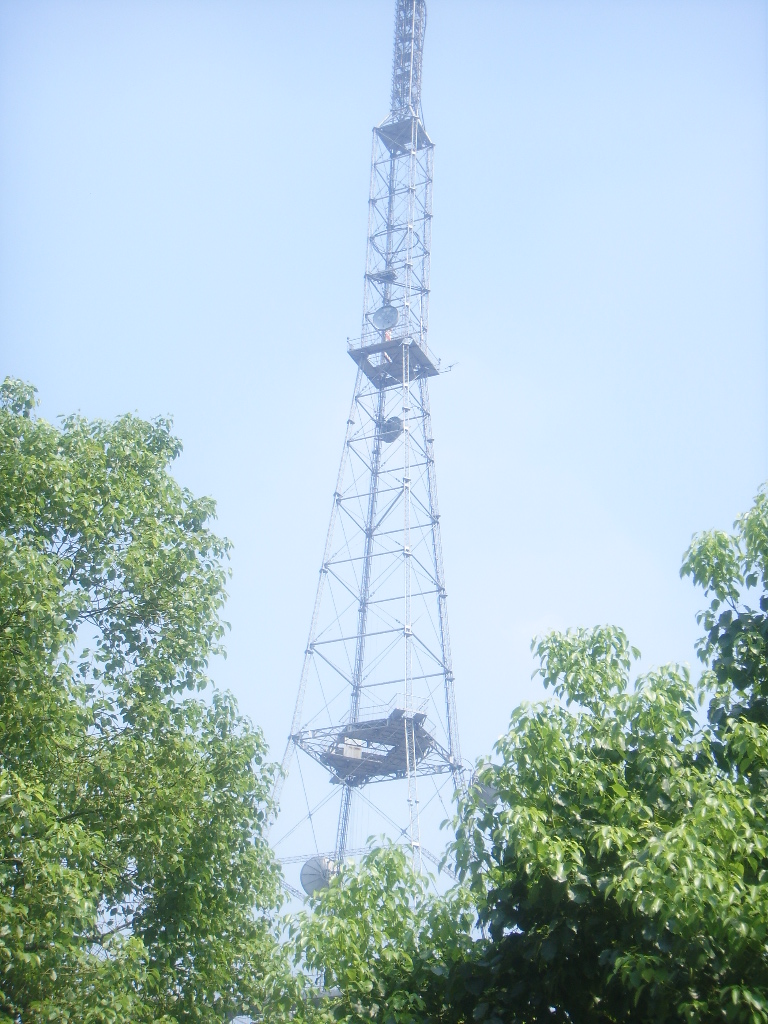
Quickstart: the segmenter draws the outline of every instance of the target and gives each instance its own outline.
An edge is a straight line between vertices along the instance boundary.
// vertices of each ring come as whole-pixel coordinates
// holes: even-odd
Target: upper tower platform
[[[413,380],[437,375],[439,371],[437,366],[425,349],[416,342],[409,339],[386,337],[391,332],[383,332],[382,339],[363,343],[362,339],[349,342],[349,354],[373,384],[380,390],[391,387],[402,385],[404,380]]]

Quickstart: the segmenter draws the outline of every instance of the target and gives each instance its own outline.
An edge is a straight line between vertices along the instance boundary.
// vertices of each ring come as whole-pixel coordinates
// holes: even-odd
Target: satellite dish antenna
[[[499,799],[499,793],[494,787],[483,783],[475,783],[473,788],[477,791],[478,801],[486,808],[494,808]]]
[[[373,314],[372,321],[375,328],[382,331],[394,328],[398,322],[399,316],[397,308],[390,304],[386,304],[381,307]]]
[[[499,791],[490,781],[486,782],[482,781],[478,774],[474,774],[471,783],[471,789],[473,790],[478,803],[485,808],[490,809],[495,806],[500,797]]]
[[[300,883],[307,895],[311,896],[328,887],[331,877],[335,872],[334,863],[326,856],[313,856],[306,861],[300,872]]]
[[[403,432],[403,422],[398,416],[393,416],[383,422],[381,426],[381,438],[386,443],[393,443]]]

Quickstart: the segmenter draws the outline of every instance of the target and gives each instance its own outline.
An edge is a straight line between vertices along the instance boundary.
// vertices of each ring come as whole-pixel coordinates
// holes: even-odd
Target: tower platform
[[[426,350],[413,340],[400,338],[386,338],[372,343],[367,339],[349,342],[349,354],[373,384],[380,390],[403,383],[404,348],[408,350],[407,354],[409,362],[409,377],[412,381],[421,378],[435,376],[439,373],[438,367]]]
[[[396,708],[386,717],[350,722],[343,726],[310,730],[295,735],[293,739],[297,746],[331,771],[331,781],[353,787],[384,779],[406,778],[408,771],[408,752],[411,759],[411,771],[418,774],[420,765],[426,769],[429,762],[428,774],[435,774],[452,770],[452,763],[448,754],[424,727],[426,716],[423,712],[407,712],[400,708]]]
[[[375,128],[376,133],[391,153],[397,153],[404,152],[412,148],[417,150],[434,146],[419,117],[410,116],[393,120],[389,118]]]

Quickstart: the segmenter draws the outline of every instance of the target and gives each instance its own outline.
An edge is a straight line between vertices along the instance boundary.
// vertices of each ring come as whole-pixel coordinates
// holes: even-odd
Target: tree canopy
[[[434,894],[425,875],[414,868],[410,856],[400,846],[386,845],[372,850],[358,865],[344,865],[329,887],[311,899],[309,908],[293,920],[291,929],[296,966],[322,979],[332,1019],[346,1022],[373,1021],[383,1024],[416,1024],[420,1021],[451,1019],[446,984],[452,968],[471,952],[472,915],[466,891],[459,888],[442,897]]]
[[[221,1021],[263,1004],[281,960],[269,919],[280,903],[279,874],[264,837],[272,778],[262,735],[239,717],[232,696],[216,691],[202,700],[209,660],[220,648],[228,544],[210,530],[214,502],[195,498],[174,480],[169,467],[182,449],[166,421],[123,416],[111,423],[69,416],[57,427],[36,416],[34,389],[7,379],[0,390],[0,1021]]]
[[[471,792],[458,825],[456,852],[489,935],[466,974],[480,989],[473,1011],[475,1020],[592,1020],[596,1021],[765,1020],[768,1007],[768,961],[766,957],[768,838],[765,801],[735,771],[723,769],[714,755],[712,731],[697,724],[697,692],[686,669],[672,665],[628,683],[632,651],[622,631],[604,628],[549,635],[536,644],[544,680],[564,702],[519,709],[496,749],[498,761],[484,767],[479,777],[499,794],[494,804]],[[726,739],[732,753],[743,744],[744,730],[734,725]]]

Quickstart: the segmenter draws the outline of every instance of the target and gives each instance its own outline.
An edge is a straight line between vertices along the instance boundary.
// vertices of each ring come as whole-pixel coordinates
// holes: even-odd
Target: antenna
[[[434,146],[424,127],[421,109],[421,81],[426,12],[425,0],[396,0],[394,57],[390,114],[373,129],[367,250],[361,334],[346,345],[357,372],[293,718],[275,796],[302,816],[274,844],[287,863],[298,863],[297,845],[308,844],[302,880],[305,891],[316,891],[347,856],[355,807],[372,815],[372,829],[409,842],[416,864],[421,864],[424,811],[444,819],[452,790],[463,786],[442,552],[428,381],[440,371],[428,342],[428,318]],[[288,778],[300,783],[291,802],[283,785]],[[288,775],[295,755],[297,771]]]

